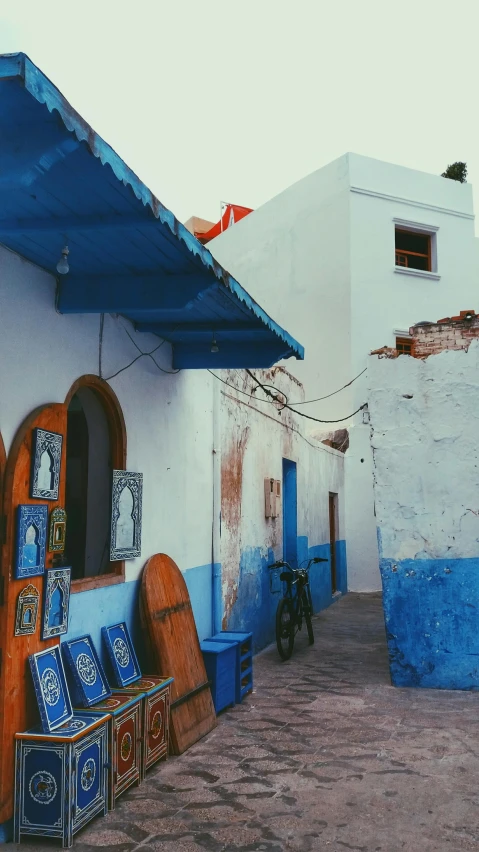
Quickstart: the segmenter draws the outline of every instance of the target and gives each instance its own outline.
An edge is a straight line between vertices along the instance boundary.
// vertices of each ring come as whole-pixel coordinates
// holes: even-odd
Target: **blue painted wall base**
[[[142,670],[145,671],[146,655],[140,626],[139,611],[140,580],[135,580],[71,595],[68,633],[62,636],[61,640],[72,639],[89,632],[102,662],[108,671],[109,662],[105,653],[101,636],[101,627],[123,621],[127,623]],[[200,641],[213,633],[212,616],[212,566],[210,564],[186,570],[183,575],[189,592]]]
[[[380,565],[383,589],[383,603],[392,683],[396,686],[472,690],[479,689],[479,638],[478,621],[479,599],[479,559],[406,560],[399,562],[382,559]]]
[[[268,565],[275,561],[273,551],[257,548],[246,548],[242,551],[236,601],[223,629],[242,632],[252,632],[254,652],[259,651],[275,639],[275,618],[278,601],[282,593],[282,585],[278,579],[278,572],[269,572]],[[328,558],[328,563],[320,563],[312,566],[310,572],[310,583],[315,614],[328,606],[334,601],[331,591],[330,544],[309,546],[307,536],[297,537],[297,554],[298,564],[314,556]],[[343,594],[347,593],[347,578],[346,545],[345,541],[338,541],[336,545],[336,565],[338,589]]]

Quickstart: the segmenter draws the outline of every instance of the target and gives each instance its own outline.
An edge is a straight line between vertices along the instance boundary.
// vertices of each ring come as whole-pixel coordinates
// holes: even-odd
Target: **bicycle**
[[[280,560],[268,566],[271,570],[283,567],[287,568],[289,572],[281,572],[280,580],[286,582],[286,592],[278,604],[276,615],[276,640],[278,652],[282,660],[288,660],[292,654],[296,632],[302,629],[303,617],[307,629],[309,644],[314,644],[314,636],[311,618],[313,611],[311,592],[309,584],[309,571],[312,564],[329,561],[325,558],[312,557],[306,567],[292,568],[286,561]]]

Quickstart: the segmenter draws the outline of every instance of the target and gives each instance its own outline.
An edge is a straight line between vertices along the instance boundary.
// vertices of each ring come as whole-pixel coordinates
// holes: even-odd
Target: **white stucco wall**
[[[369,352],[384,345],[393,346],[395,342],[394,329],[408,330],[414,323],[424,320],[435,320],[476,306],[478,269],[471,186],[398,166],[349,154],[350,200],[351,310],[351,368],[354,375],[365,366]],[[395,218],[437,229],[437,272],[441,278],[435,280],[395,271]],[[353,403],[363,402],[365,384],[357,382]]]
[[[160,551],[168,553],[183,570],[211,563],[212,491],[212,433],[211,376],[203,371],[185,371],[171,376],[161,372],[145,357],[110,382],[119,399],[125,419],[128,439],[127,467],[144,475],[142,542],[142,557],[126,562],[126,580],[135,579],[148,556]],[[51,402],[63,402],[73,382],[83,374],[98,374],[99,316],[61,315],[54,311],[55,279],[11,252],[0,247],[0,429],[8,452],[17,429],[33,409]],[[122,329],[122,323],[126,324],[142,349],[147,350],[158,344],[158,337],[134,333],[125,321],[106,315],[103,348],[103,375],[109,376],[130,362],[138,353]],[[171,351],[166,343],[155,355],[163,369],[171,370]]]
[[[473,341],[468,351],[446,351],[423,360],[401,357],[395,360],[370,357],[369,374],[369,401],[374,467],[377,524],[381,532],[383,558],[400,561],[407,559],[452,559],[477,558],[479,535],[479,494],[478,490],[479,442],[477,403],[479,392],[479,341]]]
[[[302,382],[307,398],[326,395],[350,380],[349,330],[350,326],[349,193],[348,160],[347,155],[293,185],[209,243],[208,247],[216,259],[226,267],[270,314],[305,346],[305,361],[290,359],[284,363],[285,367]],[[308,407],[308,413],[324,418],[335,417],[339,406],[342,414],[349,413],[348,391],[340,396]]]
[[[477,262],[477,242],[475,238],[471,186],[350,153],[349,158],[350,202],[351,312],[351,376],[357,375],[367,364],[369,351],[383,345],[395,346],[395,329],[406,330],[419,320],[436,320],[476,305],[477,283],[479,270]],[[351,433],[346,467],[347,487],[347,536],[349,548],[349,583],[352,590],[380,589],[376,526],[371,476],[372,460],[367,438],[367,428],[357,424],[360,414]],[[395,271],[394,218],[436,229],[438,281]],[[352,386],[351,406],[355,411],[366,399],[367,378],[366,374]]]

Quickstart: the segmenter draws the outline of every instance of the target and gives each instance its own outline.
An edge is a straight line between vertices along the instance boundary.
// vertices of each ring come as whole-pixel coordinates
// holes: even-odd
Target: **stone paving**
[[[356,850],[360,852],[414,852],[477,850],[479,841],[478,780],[479,768],[479,696],[475,693],[396,689],[390,686],[380,595],[348,595],[314,620],[316,643],[311,648],[301,633],[291,660],[283,664],[273,646],[254,659],[255,691],[242,704],[220,715],[217,729],[182,756],[170,759],[149,772],[146,782],[126,793],[107,817],[97,819],[75,837],[75,852],[94,852],[99,846],[114,852],[220,852],[224,850],[309,852],[313,850]],[[22,844],[21,849],[53,850],[55,843]]]

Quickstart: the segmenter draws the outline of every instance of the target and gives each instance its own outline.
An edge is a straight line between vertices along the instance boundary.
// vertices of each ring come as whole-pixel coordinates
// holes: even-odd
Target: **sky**
[[[256,208],[301,178],[349,151],[439,174],[453,161],[467,161],[469,181],[476,185],[475,202],[479,206],[478,86],[479,80],[479,3],[475,0],[432,0],[242,0],[131,0],[127,3],[109,0],[61,0],[0,0],[0,53],[24,51],[53,82],[76,109],[119,154],[156,195],[183,222],[192,214],[218,221],[222,201]]]

